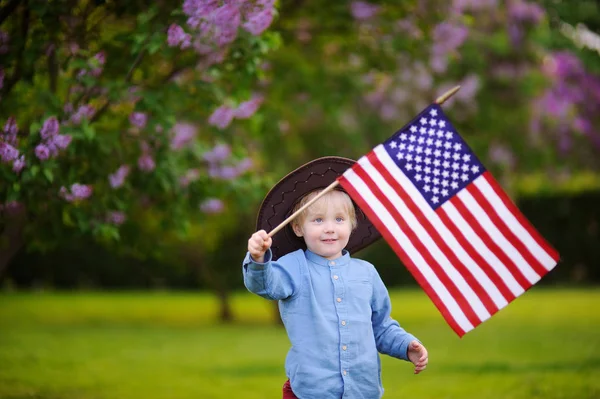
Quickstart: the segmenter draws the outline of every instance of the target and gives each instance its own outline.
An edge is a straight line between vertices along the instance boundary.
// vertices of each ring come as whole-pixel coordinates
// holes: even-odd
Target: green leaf
[[[54,179],[53,173],[50,169],[44,168],[43,171],[43,173],[47,180],[51,183],[55,180]]]

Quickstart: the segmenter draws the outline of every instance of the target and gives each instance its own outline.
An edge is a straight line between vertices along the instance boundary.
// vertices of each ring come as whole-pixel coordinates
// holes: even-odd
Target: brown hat
[[[264,229],[268,233],[290,216],[297,202],[306,194],[314,190],[326,188],[350,167],[354,164],[355,160],[339,157],[330,156],[316,159],[291,172],[278,182],[267,194],[260,207],[257,219],[257,230]],[[357,226],[351,235],[346,249],[352,254],[364,248],[380,238],[380,234],[355,203]],[[303,239],[295,235],[289,224],[273,236],[272,252],[273,261],[286,254],[301,248],[307,249]]]

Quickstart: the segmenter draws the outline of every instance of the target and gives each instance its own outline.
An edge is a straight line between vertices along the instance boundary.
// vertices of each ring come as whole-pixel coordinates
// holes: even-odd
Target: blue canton
[[[432,104],[385,142],[384,147],[390,156],[401,170],[411,181],[434,210],[441,206],[478,177],[485,172],[485,168],[466,143],[456,131],[438,104]]]

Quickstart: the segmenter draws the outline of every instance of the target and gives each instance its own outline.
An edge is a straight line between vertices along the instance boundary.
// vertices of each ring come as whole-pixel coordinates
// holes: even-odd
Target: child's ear
[[[303,235],[303,233],[300,227],[297,223],[293,223],[292,226],[292,228],[294,232],[298,237],[302,237]]]

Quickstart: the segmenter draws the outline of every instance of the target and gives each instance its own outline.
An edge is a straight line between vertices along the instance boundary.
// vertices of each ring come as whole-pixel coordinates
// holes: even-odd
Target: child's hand
[[[261,230],[256,232],[252,235],[248,241],[248,250],[251,256],[254,261],[259,263],[263,263],[264,259],[264,255],[269,248],[271,247],[272,243],[272,239],[267,234],[265,230]]]
[[[408,351],[408,357],[411,362],[415,365],[415,369],[414,373],[418,374],[425,369],[428,363],[428,352],[426,348],[422,344],[415,340],[414,340],[409,344]]]

